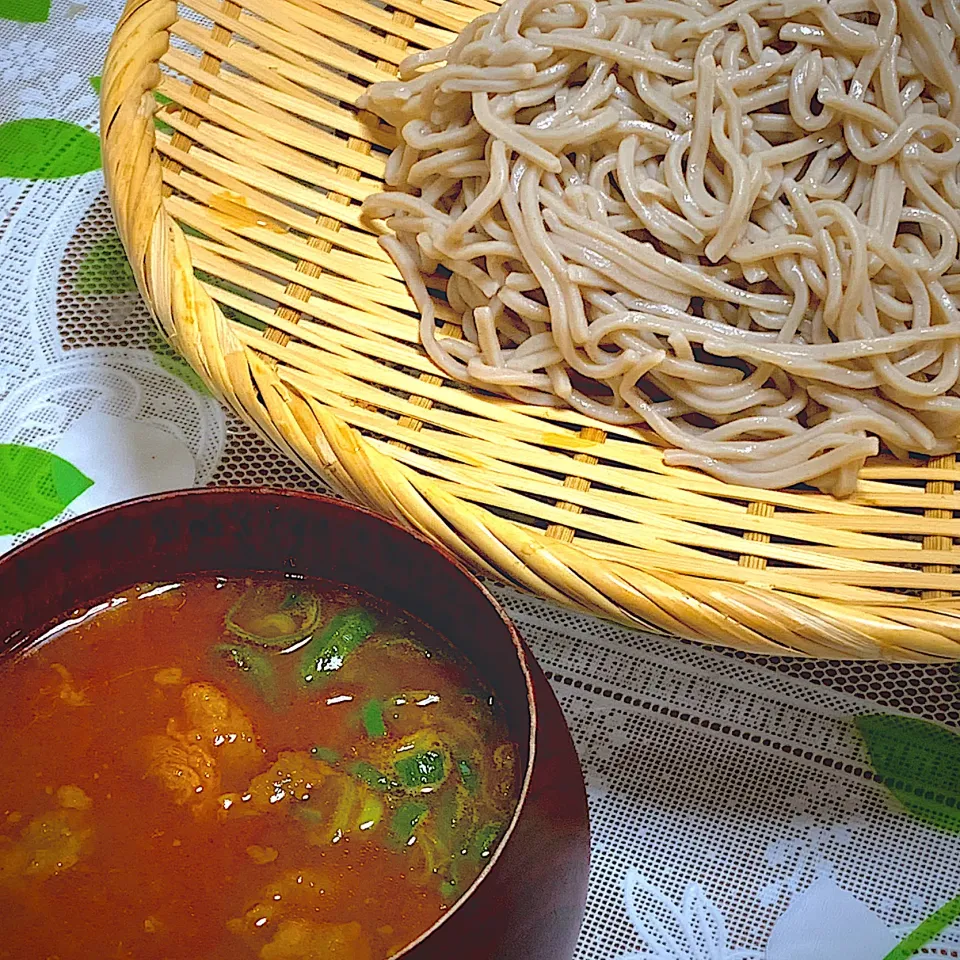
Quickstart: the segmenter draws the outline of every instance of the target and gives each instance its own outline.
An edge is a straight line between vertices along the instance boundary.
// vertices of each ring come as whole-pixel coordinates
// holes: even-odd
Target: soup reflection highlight
[[[0,727],[5,731],[0,777],[0,957],[133,958],[140,960],[385,960],[422,934],[465,892],[493,853],[512,815],[519,791],[518,750],[508,737],[498,704],[471,667],[441,636],[399,611],[356,591],[316,580],[200,578],[182,583],[138,586],[57,626],[1,671]]]

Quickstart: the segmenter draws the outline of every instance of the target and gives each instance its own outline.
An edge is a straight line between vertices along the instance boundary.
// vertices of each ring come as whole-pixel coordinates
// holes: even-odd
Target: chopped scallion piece
[[[425,804],[415,801],[409,801],[402,804],[397,810],[393,817],[391,824],[391,834],[398,843],[403,846],[409,845],[415,834],[417,828],[427,816],[428,809]]]
[[[397,760],[394,765],[400,782],[407,789],[436,786],[444,781],[446,774],[444,757],[442,753],[436,750],[428,750]]]
[[[474,835],[469,848],[469,855],[474,859],[481,862],[489,858],[502,832],[502,825],[498,822],[490,822],[483,827]]]
[[[320,602],[312,593],[302,591],[296,592],[290,591],[281,583],[270,583],[256,586],[245,592],[226,614],[225,623],[227,630],[243,640],[259,646],[282,650],[289,648],[312,634],[320,620]]]
[[[363,608],[356,607],[339,612],[307,646],[301,662],[301,677],[305,683],[312,683],[340,669],[347,657],[372,635],[376,628],[376,621],[372,614]]]
[[[314,758],[333,765],[339,762],[340,757],[338,753],[330,748],[318,745],[311,748],[311,754]]]
[[[381,738],[387,735],[387,731],[383,715],[383,705],[381,701],[375,699],[367,702],[363,707],[361,711],[361,718],[365,729],[368,736],[372,738]]]
[[[351,766],[349,772],[355,777],[373,789],[378,792],[387,792],[390,788],[391,784],[388,778],[375,767],[371,764],[365,761],[360,761]]]
[[[476,796],[479,788],[479,774],[471,762],[465,759],[461,759],[457,761],[457,767],[462,781],[468,793],[472,796]]]

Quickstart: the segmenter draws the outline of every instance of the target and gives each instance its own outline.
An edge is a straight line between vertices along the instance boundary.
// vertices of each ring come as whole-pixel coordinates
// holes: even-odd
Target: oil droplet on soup
[[[123,960],[384,960],[418,937],[469,887],[495,849],[512,815],[518,795],[517,753],[494,698],[460,655],[428,628],[364,594],[319,581],[208,578],[176,584],[139,586],[64,622],[2,668],[0,798],[0,957]]]

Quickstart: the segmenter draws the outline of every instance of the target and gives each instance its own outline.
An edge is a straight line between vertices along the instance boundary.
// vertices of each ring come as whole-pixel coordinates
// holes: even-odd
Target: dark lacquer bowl
[[[230,487],[162,494],[107,508],[49,531],[0,559],[0,656],[5,656],[46,623],[138,582],[174,580],[189,574],[218,573],[235,575],[261,571],[298,573],[353,585],[400,606],[443,634],[467,655],[504,705],[511,736],[519,746],[526,771],[519,804],[505,839],[470,891],[434,926],[397,956],[410,960],[566,960],[572,957],[584,910],[589,864],[589,825],[583,779],[571,738],[556,700],[545,677],[503,611],[481,584],[450,554],[394,524],[353,505],[311,494]]]

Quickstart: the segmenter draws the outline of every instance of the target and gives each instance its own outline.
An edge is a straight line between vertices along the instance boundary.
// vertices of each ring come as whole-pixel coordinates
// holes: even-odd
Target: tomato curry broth
[[[499,709],[470,668],[441,637],[368,596],[318,581],[207,578],[176,584],[139,586],[62,624],[1,671],[0,726],[0,957],[69,960],[136,958],[140,960],[384,960],[428,929],[474,880],[508,824],[518,796],[517,751],[507,736]]]

